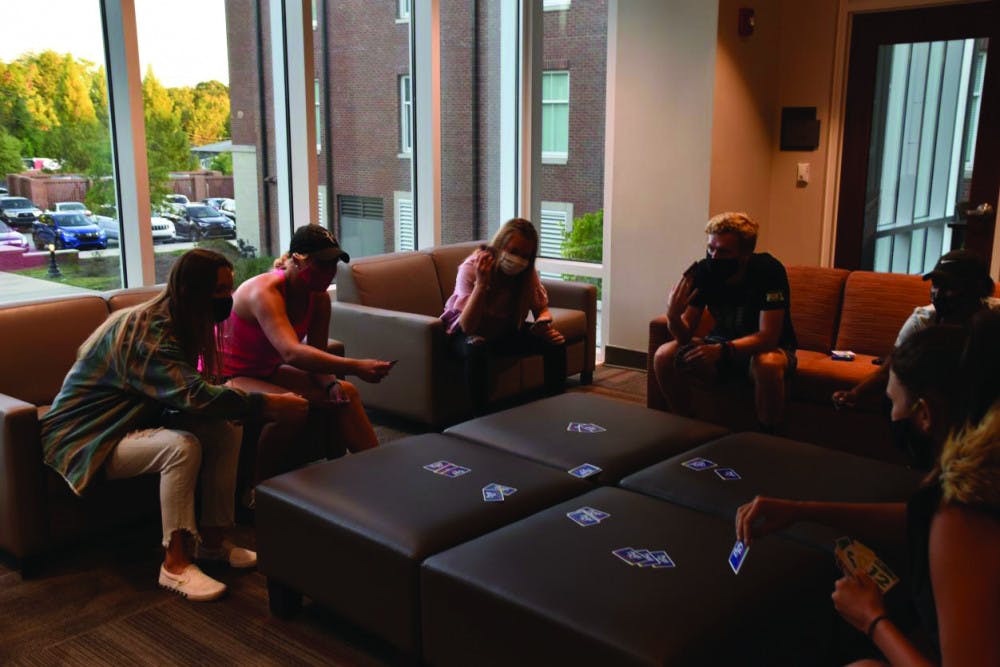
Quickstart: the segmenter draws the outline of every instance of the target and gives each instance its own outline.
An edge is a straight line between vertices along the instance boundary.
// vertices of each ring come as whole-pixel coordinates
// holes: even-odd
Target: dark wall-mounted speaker
[[[813,151],[819,146],[819,138],[820,122],[816,117],[816,107],[782,107],[781,119],[780,148],[783,151]]]

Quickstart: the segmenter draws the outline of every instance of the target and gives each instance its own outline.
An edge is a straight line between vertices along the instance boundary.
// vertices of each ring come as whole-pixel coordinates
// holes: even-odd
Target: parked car
[[[92,213],[83,203],[77,202],[57,202],[54,203],[50,212],[74,212],[81,213],[86,216],[91,217]]]
[[[8,188],[5,186],[0,186],[0,196],[7,196],[9,193]]]
[[[30,229],[35,222],[42,213],[28,198],[13,196],[9,197],[0,197],[0,220],[19,231]]]
[[[235,222],[235,202],[232,198],[216,197],[211,197],[202,200],[202,203],[211,206],[224,215],[225,215]]]
[[[172,213],[179,216],[183,216],[185,212],[184,208],[191,203],[187,196],[182,194],[169,194],[164,197],[163,201],[164,207]]]
[[[176,236],[176,231],[174,223],[170,219],[160,216],[155,216],[151,218],[152,236],[154,242],[171,242],[175,240]]]
[[[173,222],[169,219],[158,216],[151,217],[151,224],[152,238],[154,242],[171,242],[175,240],[175,230]],[[95,223],[104,231],[109,242],[115,245],[119,244],[120,240],[120,230],[118,221],[114,218],[108,216],[98,215],[93,218]]]
[[[43,213],[33,225],[33,236],[34,244],[37,249],[44,249],[50,244],[54,244],[56,248],[89,249],[103,249],[107,247],[107,237],[105,231],[88,217],[80,213],[69,212],[59,213]]]
[[[93,220],[105,233],[107,241],[116,245],[119,243],[120,235],[119,223],[115,218],[104,215],[94,215]]]
[[[213,208],[202,204],[190,204],[184,207],[184,213],[175,223],[176,237],[194,241],[204,238],[223,238],[236,239],[235,223],[226,216]]]
[[[22,234],[14,230],[4,222],[0,222],[0,245],[4,245],[27,249],[28,245],[26,237]]]

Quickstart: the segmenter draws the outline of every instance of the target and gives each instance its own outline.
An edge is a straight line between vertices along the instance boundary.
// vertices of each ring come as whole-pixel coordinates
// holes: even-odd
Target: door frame
[[[997,146],[1000,138],[1000,45],[1000,0],[989,0],[983,2],[965,3],[894,10],[891,6],[877,12],[845,14],[845,21],[851,28],[841,44],[843,50],[841,62],[846,62],[846,81],[842,81],[841,132],[839,139],[839,163],[832,164],[829,172],[834,180],[828,189],[827,219],[835,222],[824,236],[824,246],[833,265],[854,270],[861,266],[864,209],[872,118],[877,53],[879,44],[905,42],[936,41],[969,37],[969,24],[984,27],[982,37],[990,37],[990,52],[985,79],[976,149],[977,158],[985,154],[988,146]],[[994,201],[986,193],[991,189],[996,195],[998,170],[994,164],[984,175],[977,172],[972,184],[970,201]],[[971,238],[987,260],[995,254],[992,230],[988,238]]]

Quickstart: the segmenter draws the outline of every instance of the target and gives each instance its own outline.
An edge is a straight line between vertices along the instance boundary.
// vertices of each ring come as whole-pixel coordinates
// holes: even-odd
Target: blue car
[[[58,213],[58,212],[42,214],[32,227],[33,238],[36,249],[43,250],[51,243],[58,249],[103,249],[107,247],[107,236],[105,231],[89,218],[81,213],[71,212]]]

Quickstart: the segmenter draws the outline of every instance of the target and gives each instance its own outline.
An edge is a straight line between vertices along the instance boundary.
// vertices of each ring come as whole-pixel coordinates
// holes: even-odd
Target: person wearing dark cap
[[[355,452],[374,447],[379,443],[355,387],[337,377],[353,375],[372,383],[380,382],[392,370],[392,362],[373,359],[351,359],[330,354],[327,350],[331,305],[327,290],[336,275],[338,262],[349,262],[350,258],[330,231],[321,226],[309,224],[294,231],[288,252],[275,261],[274,270],[247,280],[234,293],[233,312],[223,326],[223,372],[230,385],[248,391],[267,393],[294,392],[310,401],[310,435],[319,433],[328,456],[346,450]],[[305,436],[306,424],[273,422],[263,426],[258,445],[254,483],[305,462],[290,453],[303,450],[296,441]],[[318,429],[313,420],[322,422]]]
[[[991,297],[995,286],[989,275],[986,264],[973,252],[962,249],[948,252],[940,258],[933,270],[922,276],[923,280],[931,282],[931,304],[917,307],[901,327],[895,342],[896,349],[915,333],[939,324],[967,325],[976,314],[986,310],[1000,312],[1000,299]],[[834,392],[832,399],[836,407],[854,407],[862,397],[876,395],[884,391],[888,378],[888,364],[884,364],[853,388]]]

